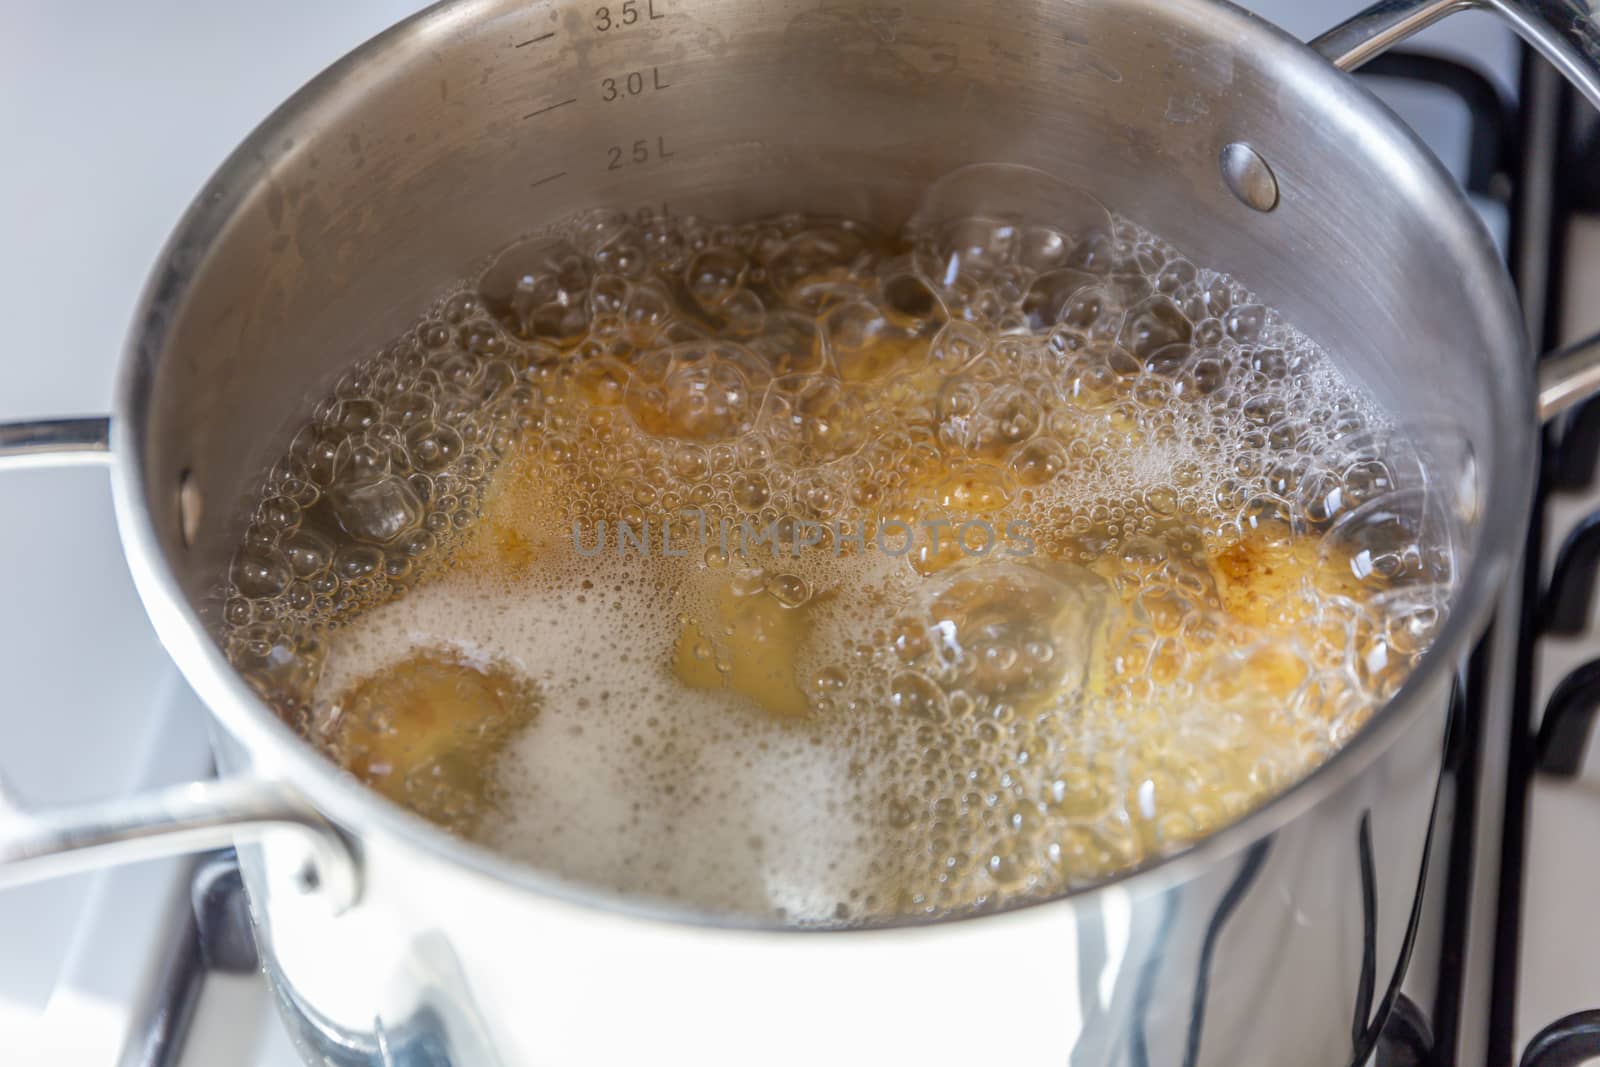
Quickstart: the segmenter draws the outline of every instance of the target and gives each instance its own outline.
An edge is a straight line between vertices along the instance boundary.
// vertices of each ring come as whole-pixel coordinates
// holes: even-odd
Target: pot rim
[[[212,715],[248,750],[259,772],[284,779],[340,830],[354,836],[389,834],[475,876],[571,904],[639,919],[758,932],[846,933],[895,928],[946,926],[1088,897],[1113,887],[1140,894],[1193,879],[1305,814],[1364,771],[1432,706],[1427,699],[1488,619],[1531,503],[1536,426],[1533,361],[1525,338],[1520,345],[1528,372],[1500,385],[1513,394],[1495,409],[1496,484],[1485,484],[1477,548],[1436,642],[1395,695],[1350,741],[1300,781],[1250,813],[1184,848],[1086,887],[994,911],[939,918],[905,918],[863,927],[807,928],[596,889],[519,862],[450,834],[368,789],[294,733],[235,671],[184,594],[162,550],[144,484],[144,441],[155,372],[169,320],[238,206],[314,121],[323,101],[384,66],[383,59],[446,40],[457,26],[473,23],[499,0],[441,0],[355,48],[288,98],[231,153],[192,202],[156,261],[136,309],[120,368],[111,421],[112,487],[118,530],[137,589],[161,641]],[[1298,39],[1226,0],[1142,0],[1157,17],[1228,29],[1237,45],[1319,80],[1368,136],[1384,138],[1397,170],[1422,186],[1449,230],[1462,272],[1477,275],[1472,288],[1520,328],[1521,312],[1493,242],[1458,186],[1413,132],[1375,98]]]

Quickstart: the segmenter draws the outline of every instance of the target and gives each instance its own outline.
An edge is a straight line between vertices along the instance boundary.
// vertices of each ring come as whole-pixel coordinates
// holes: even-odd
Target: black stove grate
[[[1577,774],[1600,701],[1600,658],[1582,665],[1566,677],[1551,696],[1538,732],[1533,730],[1534,650],[1541,635],[1582,633],[1587,627],[1596,584],[1600,584],[1600,512],[1590,515],[1567,534],[1553,564],[1551,581],[1541,589],[1546,507],[1551,491],[1588,486],[1600,465],[1600,401],[1591,401],[1568,416],[1559,436],[1546,429],[1541,438],[1540,474],[1524,557],[1519,603],[1514,617],[1501,616],[1495,626],[1512,625],[1516,631],[1503,815],[1493,908],[1493,955],[1485,1062],[1492,1067],[1574,1067],[1600,1056],[1600,1011],[1578,1012],[1550,1023],[1515,1054],[1515,1031],[1529,790],[1537,773]],[[1514,122],[1493,139],[1502,154],[1498,172],[1508,177],[1513,226],[1509,259],[1539,352],[1558,344],[1566,223],[1575,206],[1595,191],[1578,188],[1576,176],[1589,173],[1573,164],[1583,151],[1571,134],[1576,95],[1542,60],[1524,48],[1522,82]],[[1470,660],[1457,707],[1446,774],[1454,777],[1456,811],[1448,860],[1442,942],[1437,962],[1436,1000],[1430,1018],[1404,995],[1397,1000],[1378,1043],[1377,1067],[1454,1067],[1459,1061],[1462,1021],[1468,1017],[1465,975],[1486,728],[1492,630]],[[1486,103],[1481,91],[1458,94],[1474,112],[1474,138],[1511,113]],[[1486,159],[1490,149],[1478,145],[1472,159]],[[1434,78],[1446,87],[1467,82]]]
[[[1600,658],[1588,661],[1568,673],[1553,691],[1545,707],[1537,736],[1537,756],[1540,772],[1569,779],[1576,776],[1582,767],[1588,743],[1600,706]]]

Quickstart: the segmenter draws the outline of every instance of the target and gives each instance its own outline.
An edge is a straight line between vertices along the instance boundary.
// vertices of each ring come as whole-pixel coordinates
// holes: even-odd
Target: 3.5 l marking
[[[622,0],[621,4],[615,9],[608,5],[595,8],[593,25],[596,31],[604,33],[616,29],[634,25],[642,20],[649,21],[664,18],[666,14],[655,11],[655,0],[644,0],[642,7],[639,0]]]
[[[648,92],[660,91],[671,87],[671,83],[664,80],[660,74],[658,67],[652,66],[648,72],[641,70],[630,71],[618,77],[601,78],[600,96],[603,101],[610,102],[629,97],[636,97]]]
[[[644,165],[653,161],[663,161],[673,158],[676,153],[665,148],[664,135],[657,135],[652,145],[650,138],[637,139],[627,146],[615,145],[609,147],[607,170],[612,171],[632,166]]]

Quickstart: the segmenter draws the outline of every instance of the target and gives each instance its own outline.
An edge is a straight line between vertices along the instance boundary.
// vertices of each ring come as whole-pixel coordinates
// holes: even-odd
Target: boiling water
[[[384,794],[516,858],[601,887],[818,925],[985,909],[1090,883],[1178,848],[1281,791],[1338,748],[1395,689],[1429,641],[1451,587],[1451,553],[1415,452],[1329,357],[1239,286],[1125,220],[1075,218],[1070,229],[974,216],[917,223],[895,235],[839,219],[785,217],[736,226],[594,218],[514,249],[336,386],[271,473],[235,563],[224,615],[232,660],[307,738]]]

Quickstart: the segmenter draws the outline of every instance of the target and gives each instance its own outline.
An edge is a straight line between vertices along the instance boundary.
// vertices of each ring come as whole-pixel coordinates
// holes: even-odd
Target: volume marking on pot
[[[523,116],[524,120],[533,118],[560,108],[577,102],[577,98],[573,97],[557,102],[535,110]]]

